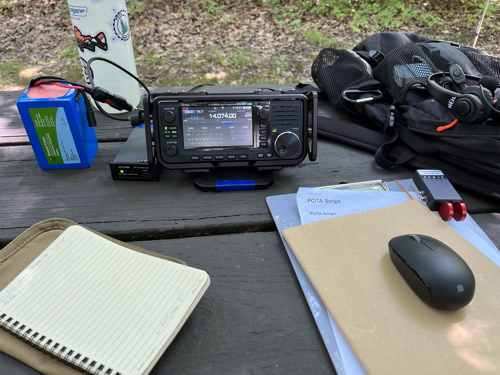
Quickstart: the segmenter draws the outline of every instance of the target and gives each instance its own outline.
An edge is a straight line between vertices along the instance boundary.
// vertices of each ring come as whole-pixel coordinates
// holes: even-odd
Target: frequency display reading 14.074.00
[[[185,149],[193,148],[208,147],[253,146],[252,117],[252,106],[248,105],[230,106],[200,106],[182,107],[183,135]]]

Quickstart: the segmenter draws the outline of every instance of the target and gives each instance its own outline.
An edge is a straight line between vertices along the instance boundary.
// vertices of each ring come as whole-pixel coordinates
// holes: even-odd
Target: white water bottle
[[[73,30],[80,57],[80,62],[83,68],[86,82],[90,83],[86,73],[87,61],[94,57],[103,57],[116,63],[137,77],[137,73],[125,0],[68,0],[68,4],[73,26]],[[134,79],[107,62],[96,60],[91,63],[91,71],[95,85],[103,88],[114,94],[125,97],[130,104],[137,106],[140,100],[139,84]],[[111,113],[118,113],[119,111],[100,103],[104,110]]]

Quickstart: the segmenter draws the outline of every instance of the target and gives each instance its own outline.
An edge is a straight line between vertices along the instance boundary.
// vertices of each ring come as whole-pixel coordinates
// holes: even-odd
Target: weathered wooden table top
[[[152,374],[262,374],[312,374],[331,373],[335,371],[296,278],[265,201],[266,196],[294,193],[301,187],[311,187],[336,184],[342,181],[353,182],[380,179],[386,181],[411,178],[414,170],[402,167],[392,170],[384,170],[377,167],[370,153],[324,139],[319,139],[317,162],[307,161],[275,173],[275,183],[266,190],[215,193],[198,191],[193,185],[193,177],[178,171],[163,170],[160,182],[113,181],[108,164],[114,159],[132,130],[127,122],[114,121],[96,113],[99,148],[91,166],[86,169],[40,170],[15,105],[22,91],[0,92],[0,249],[30,226],[44,219],[58,217],[69,219],[106,234],[156,252],[180,258],[190,265],[208,271],[213,282],[191,316],[153,370]],[[496,245],[500,247],[500,204],[464,190],[458,189],[471,215]],[[0,374],[28,374],[37,372],[0,352]],[[252,92],[261,86],[207,87],[202,88],[210,92]],[[328,107],[321,105],[320,115],[328,116]],[[264,85],[268,87],[290,88],[295,85]]]

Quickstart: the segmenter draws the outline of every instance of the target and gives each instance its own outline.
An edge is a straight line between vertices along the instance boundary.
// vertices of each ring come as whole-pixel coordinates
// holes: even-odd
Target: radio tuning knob
[[[175,156],[177,153],[177,147],[174,145],[168,145],[167,147],[166,145],[165,151],[168,156]]]
[[[172,111],[166,111],[163,116],[164,120],[168,123],[173,122],[175,119],[175,113]]]
[[[300,141],[298,137],[295,133],[287,131],[280,134],[276,138],[274,147],[277,154],[281,157],[287,159],[293,158],[300,150]]]
[[[261,120],[266,120],[268,118],[269,114],[269,110],[266,108],[261,108],[261,110],[260,108],[257,114],[258,116]]]

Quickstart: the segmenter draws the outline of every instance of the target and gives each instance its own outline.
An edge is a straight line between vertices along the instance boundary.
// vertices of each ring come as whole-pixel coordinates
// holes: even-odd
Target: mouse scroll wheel
[[[421,242],[421,240],[418,236],[414,235],[409,235],[409,237],[418,242]]]

